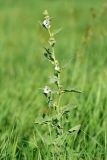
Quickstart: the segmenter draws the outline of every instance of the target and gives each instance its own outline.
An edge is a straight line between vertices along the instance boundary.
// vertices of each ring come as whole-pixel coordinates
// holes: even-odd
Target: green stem
[[[58,78],[58,85],[57,83],[59,97],[57,103],[57,107],[58,109],[57,110],[59,115],[60,110],[59,109],[60,105],[61,93],[60,80],[60,72],[58,75],[59,80]],[[58,63],[56,59],[55,54],[54,46],[51,46],[52,50],[52,54],[54,61],[54,66],[58,65],[56,64]],[[48,31],[50,38],[52,35],[50,28],[48,28]]]

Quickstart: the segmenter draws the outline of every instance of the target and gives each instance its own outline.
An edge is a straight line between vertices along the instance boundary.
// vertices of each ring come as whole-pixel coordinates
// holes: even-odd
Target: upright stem
[[[57,104],[58,112],[59,113],[60,102],[61,96],[61,89],[60,85],[61,87],[60,82],[60,72],[58,75],[58,86],[57,84],[58,90],[58,94],[59,96]],[[54,60],[54,67],[57,66],[58,61],[56,60],[55,53],[54,46],[51,46],[52,52],[52,56]],[[51,38],[53,34],[51,32],[50,28],[48,28],[48,32],[50,37]]]

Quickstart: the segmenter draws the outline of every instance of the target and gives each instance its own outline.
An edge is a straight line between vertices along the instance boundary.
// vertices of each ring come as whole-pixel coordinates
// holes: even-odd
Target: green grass
[[[107,111],[106,107],[107,103],[107,33],[106,29],[107,27],[107,11],[106,7],[107,5],[106,1],[102,0],[84,1],[86,0],[78,1],[80,0],[66,1],[64,0],[60,1],[56,0],[52,1],[48,0],[44,1],[26,0],[17,0],[19,1],[11,0],[0,0],[0,160],[45,160],[49,160],[51,159],[49,147],[42,145],[37,148],[36,144],[39,138],[36,133],[37,128],[34,123],[35,119],[41,116],[43,112],[47,110],[45,99],[40,89],[45,86],[51,73],[52,69],[43,56],[43,48],[46,38],[45,31],[43,31],[39,25],[38,21],[42,19],[42,13],[44,9],[48,9],[49,13],[54,17],[53,24],[55,28],[62,27],[62,31],[56,37],[57,42],[56,47],[56,51],[57,57],[62,65],[66,67],[63,72],[62,77],[64,85],[69,87],[74,87],[83,91],[83,94],[79,95],[69,95],[64,98],[65,103],[70,100],[77,107],[76,111],[73,111],[71,117],[71,122],[72,126],[79,124],[81,124],[81,131],[75,139],[75,135],[71,136],[68,140],[69,144],[68,149],[69,160],[106,160],[107,158],[106,154],[107,150]],[[92,16],[92,10],[89,8],[94,8],[96,16],[93,20]],[[81,42],[85,34],[86,36],[86,43]],[[90,27],[87,38],[87,29],[90,23]],[[38,129],[42,132],[42,127]],[[72,144],[71,142],[71,138],[72,136]]]

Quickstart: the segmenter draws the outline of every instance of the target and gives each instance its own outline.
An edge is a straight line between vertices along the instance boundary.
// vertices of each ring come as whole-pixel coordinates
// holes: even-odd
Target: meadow
[[[53,0],[55,1],[47,0],[16,0],[0,0],[0,160],[51,160],[50,150],[44,144],[38,145],[38,140],[41,136],[44,140],[44,131],[41,125],[38,130],[34,120],[42,116],[43,112],[48,112],[47,105],[42,89],[47,83],[52,72],[52,68],[43,55],[45,43],[48,38],[46,32],[41,27],[39,22],[43,19],[42,13],[46,8],[52,17],[54,17],[52,21],[53,27],[55,29],[61,28],[61,30],[56,36],[56,44],[55,51],[57,58],[64,69],[61,75],[64,86],[78,89],[82,91],[82,94],[70,94],[64,97],[63,103],[66,104],[69,100],[75,108],[71,114],[70,122],[72,127],[81,123],[80,133],[71,135],[68,140],[69,141],[68,150],[68,157],[63,157],[63,160],[107,160],[107,77],[107,4],[106,0],[71,0]],[[41,133],[38,137],[37,130]]]

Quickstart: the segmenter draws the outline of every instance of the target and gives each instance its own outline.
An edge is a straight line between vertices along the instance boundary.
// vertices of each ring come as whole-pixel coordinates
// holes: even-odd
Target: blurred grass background
[[[54,17],[53,22],[53,28],[58,30],[61,26],[62,30],[56,37],[57,42],[56,49],[56,54],[62,66],[66,66],[62,74],[62,81],[65,86],[79,89],[83,91],[83,94],[74,96],[69,95],[65,99],[65,103],[70,100],[74,104],[78,105],[76,112],[72,114],[71,118],[72,124],[82,124],[81,134],[77,139],[75,150],[78,151],[78,158],[89,160],[102,160],[107,159],[106,155],[107,141],[106,143],[107,125],[107,111],[106,107],[107,103],[107,32],[107,2],[104,0],[71,0],[53,0],[55,1],[47,0],[43,1],[43,0],[38,1],[32,0],[0,0],[0,159],[36,159],[35,156],[36,152],[35,149],[34,134],[35,128],[34,124],[35,118],[41,115],[46,108],[45,100],[39,88],[45,87],[53,70],[43,56],[43,49],[45,41],[47,38],[45,34],[45,30],[41,29],[39,22],[42,18],[42,12],[47,9],[52,17]]]

